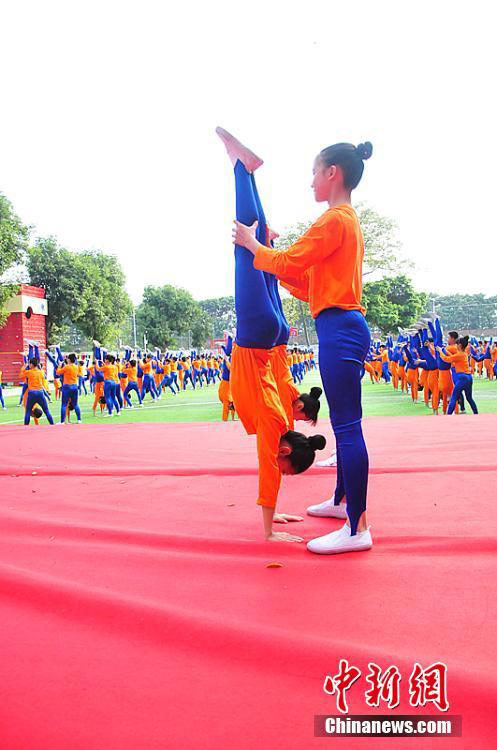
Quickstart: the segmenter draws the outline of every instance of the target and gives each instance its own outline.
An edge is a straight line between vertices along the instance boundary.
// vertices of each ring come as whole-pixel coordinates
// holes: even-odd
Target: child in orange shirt
[[[453,413],[460,394],[464,392],[474,414],[478,414],[478,410],[472,396],[472,390],[473,378],[471,374],[466,350],[468,346],[469,337],[467,336],[457,338],[457,351],[452,354],[444,354],[443,350],[441,346],[437,346],[440,357],[443,361],[451,363],[455,370],[455,377],[454,388],[449,405],[447,413],[449,415]]]

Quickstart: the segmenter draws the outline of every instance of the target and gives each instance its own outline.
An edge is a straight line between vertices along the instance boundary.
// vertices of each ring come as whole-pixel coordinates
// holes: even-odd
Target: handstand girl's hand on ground
[[[286,523],[296,521],[302,521],[305,519],[300,516],[292,515],[281,513],[275,513],[273,517],[273,523]]]
[[[303,542],[304,540],[303,538],[284,532],[273,532],[266,536],[266,541],[277,542]]]
[[[233,244],[238,245],[247,249],[254,254],[256,247],[257,249],[258,242],[255,235],[258,224],[256,220],[251,226],[247,226],[240,222],[235,220],[232,234],[233,238]]]

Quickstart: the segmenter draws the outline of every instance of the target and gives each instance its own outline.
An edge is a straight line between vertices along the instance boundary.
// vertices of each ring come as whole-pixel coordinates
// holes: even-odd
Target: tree
[[[18,286],[12,277],[15,270],[23,262],[28,242],[29,228],[22,223],[18,216],[14,213],[12,205],[3,194],[0,194],[0,279],[4,279],[7,274],[12,278],[0,282],[0,327],[3,326],[8,316],[5,306],[6,302],[16,293]]]
[[[80,291],[75,255],[59,245],[55,237],[46,238],[37,238],[33,247],[29,248],[27,255],[27,267],[30,283],[43,288],[48,302],[48,314],[46,319],[48,344],[58,343],[58,339],[66,333],[68,325],[72,318],[76,305],[82,303],[78,298]]]
[[[383,333],[395,332],[398,327],[406,328],[415,323],[426,306],[427,294],[416,292],[410,279],[403,274],[392,278],[388,278],[364,284],[362,301],[367,310],[366,319],[373,328],[377,328]]]
[[[200,301],[199,305],[205,313],[212,326],[213,337],[218,339],[223,338],[225,330],[230,330],[234,327],[236,320],[235,303],[234,296],[227,296],[225,297],[213,298]]]
[[[97,339],[103,344],[108,344],[115,334],[117,328],[132,310],[131,302],[125,290],[125,276],[116,258],[100,251],[73,253],[59,246],[55,237],[37,238],[35,245],[28,252],[27,265],[30,283],[43,287],[48,301],[47,334],[48,343],[56,343],[58,339],[67,335],[73,324],[90,340]]]
[[[426,312],[431,314],[435,303],[435,312],[440,318],[445,329],[460,329],[477,331],[486,328],[493,328],[497,326],[497,295],[487,297],[483,294],[456,294],[443,296],[436,294],[429,294],[430,304]]]
[[[137,322],[145,332],[148,340],[152,345],[166,348],[175,346],[177,342],[176,335],[192,332],[192,342],[197,346],[201,346],[211,334],[211,329],[205,313],[200,306],[186,290],[169,285],[159,287],[147,286],[144,291],[142,302],[136,310]]]
[[[92,340],[96,339],[104,344],[115,338],[119,327],[132,311],[132,303],[125,289],[125,275],[116,257],[112,255],[107,255],[100,251],[85,251],[77,254],[77,269],[79,274],[81,307],[77,306],[72,315],[72,319],[79,329]]]

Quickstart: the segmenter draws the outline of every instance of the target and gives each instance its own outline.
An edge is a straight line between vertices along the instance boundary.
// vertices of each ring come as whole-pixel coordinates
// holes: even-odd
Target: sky
[[[188,289],[197,300],[234,293],[231,224],[234,214],[234,184],[231,164],[214,130],[218,124],[229,130],[265,160],[256,177],[268,221],[280,232],[300,221],[314,220],[327,206],[315,203],[310,186],[313,159],[321,149],[338,141],[373,142],[374,152],[352,201],[361,201],[397,222],[404,256],[416,263],[411,275],[418,291],[497,294],[497,245],[495,233],[495,182],[497,151],[495,20],[492,2],[370,2],[320,2],[163,2],[20,0],[0,6],[1,45],[0,190],[12,203],[17,214],[40,236],[53,235],[69,250],[97,249],[117,255],[123,267],[132,300],[138,305],[145,285],[174,284]]]

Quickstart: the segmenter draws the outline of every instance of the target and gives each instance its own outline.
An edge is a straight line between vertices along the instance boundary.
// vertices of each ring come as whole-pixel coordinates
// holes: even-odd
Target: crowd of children
[[[445,342],[440,320],[436,319],[434,323],[429,322],[427,326],[410,335],[399,333],[396,343],[391,336],[384,343],[377,341],[372,345],[364,363],[363,375],[367,371],[373,384],[381,380],[410,397],[414,403],[418,403],[420,391],[423,393],[424,404],[437,416],[441,405],[443,414],[465,413],[465,396],[475,415],[478,410],[473,398],[472,389],[474,375],[491,380],[497,378],[497,345],[491,340],[479,340],[473,336],[459,336],[458,331],[449,331]]]
[[[203,388],[218,385],[219,398],[223,405],[222,419],[226,421],[230,412],[234,420],[235,412],[228,384],[231,355],[231,337],[228,350],[225,346],[223,356],[210,351],[168,352],[162,353],[158,347],[152,353],[127,347],[121,352],[110,353],[95,340],[92,354],[63,354],[59,345],[45,351],[47,361],[52,365],[55,401],[60,401],[60,423],[70,422],[73,411],[79,424],[82,420],[79,399],[81,395],[93,394],[93,415],[116,416],[124,409],[133,408],[132,395],[140,408],[148,395],[151,401],[160,400],[166,390],[176,396],[181,390]],[[50,425],[54,423],[49,406],[51,396],[47,375],[42,369],[39,347],[36,342],[30,342],[19,376],[22,387],[19,402],[25,409],[24,424],[29,425],[32,416],[37,425],[40,418],[44,413]],[[314,352],[307,348],[294,347],[288,349],[287,359],[294,383],[300,383],[307,372],[315,366]],[[0,384],[0,403],[5,410],[2,390]]]

